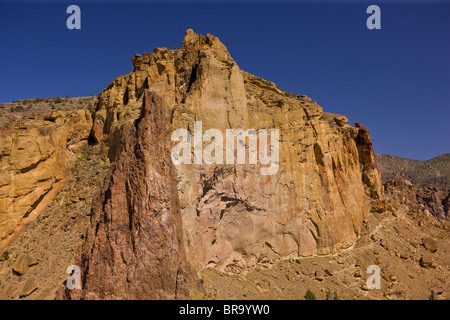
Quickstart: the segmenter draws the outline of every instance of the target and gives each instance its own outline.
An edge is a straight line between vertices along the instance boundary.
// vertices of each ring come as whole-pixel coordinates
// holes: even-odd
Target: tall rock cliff
[[[86,110],[75,110],[71,111],[55,111],[43,119],[20,119],[1,128],[2,136],[0,140],[0,251],[7,245],[18,230],[23,228],[24,224],[40,212],[59,191],[65,180],[65,164],[68,148],[77,147],[82,140],[87,141],[92,123],[91,113]]]
[[[82,290],[67,291],[67,297],[73,299],[161,299],[188,298],[190,290],[197,286],[194,278],[194,274],[187,261],[182,238],[182,227],[175,172],[165,141],[165,111],[160,97],[145,90],[143,94],[143,104],[140,116],[134,123],[127,123],[122,127],[119,140],[116,159],[108,175],[100,196],[93,202],[91,223],[85,240],[75,263],[81,267],[82,281]]]
[[[351,246],[359,234],[364,216],[370,211],[371,201],[379,199],[381,192],[381,180],[368,130],[360,125],[352,127],[344,116],[323,112],[319,105],[306,96],[288,94],[278,89],[275,84],[242,71],[219,40],[211,35],[203,36],[187,30],[181,49],[156,48],[153,52],[135,56],[132,60],[135,69],[127,75],[118,77],[103,90],[96,106],[90,140],[94,144],[101,144],[111,161],[119,161],[115,167],[121,166],[119,142],[124,126],[138,118],[146,88],[158,94],[166,111],[166,146],[171,149],[176,143],[170,140],[172,131],[182,128],[187,129],[193,134],[194,121],[202,121],[203,130],[218,129],[225,136],[225,129],[280,129],[279,171],[273,175],[261,175],[261,164],[181,164],[175,168],[188,257],[198,267],[215,266],[221,270],[235,271],[272,259],[328,254]],[[114,174],[130,180],[131,174],[124,164],[122,170],[117,169]],[[95,208],[108,217],[108,206]],[[203,141],[203,148],[210,143]],[[107,189],[102,196],[107,198]],[[110,223],[107,218],[104,227]],[[111,181],[118,178],[113,175]]]

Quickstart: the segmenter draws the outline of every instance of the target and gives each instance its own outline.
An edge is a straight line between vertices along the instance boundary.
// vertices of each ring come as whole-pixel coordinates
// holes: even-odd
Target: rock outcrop
[[[450,221],[450,190],[433,187],[416,187],[408,180],[401,178],[396,178],[395,180],[387,181],[384,185],[384,191],[387,196],[398,201],[400,203],[409,207],[409,213],[418,212],[422,212],[427,215],[431,215],[438,219]]]
[[[54,197],[63,185],[65,178],[65,164],[67,153],[72,152],[68,149],[78,147],[82,140],[87,140],[92,124],[92,120],[90,112],[86,110],[74,110],[72,111],[55,111],[44,119],[20,119],[2,130],[2,137],[0,141],[0,251],[9,242],[11,237],[31,219],[40,212],[45,205]]]
[[[174,168],[165,141],[165,110],[161,98],[146,90],[143,94],[143,104],[140,116],[134,123],[127,123],[122,127],[115,161],[110,170],[100,196],[94,201],[90,226],[76,262],[81,267],[82,281],[82,290],[66,291],[67,298],[74,299],[173,299],[188,298],[190,291],[198,286],[186,258],[183,240],[181,216]]]
[[[211,35],[205,37],[188,30],[180,50],[161,49],[133,57],[134,71],[116,79],[98,96],[93,119],[89,111],[96,97],[65,98],[54,112],[54,98],[35,99],[32,105],[19,101],[0,105],[0,129],[5,139],[0,140],[0,210],[0,227],[5,243],[17,237],[4,251],[0,244],[0,299],[283,299],[299,299],[310,289],[321,299],[329,299],[334,292],[344,299],[397,299],[400,295],[413,299],[427,299],[431,289],[439,299],[448,299],[449,267],[449,190],[430,187],[419,188],[403,178],[386,183],[382,191],[379,163],[383,174],[387,164],[376,160],[369,130],[359,123],[352,127],[345,116],[324,112],[317,103],[304,95],[296,95],[280,90],[275,84],[242,71],[219,40]],[[180,141],[172,141],[172,132],[186,128],[191,134],[190,149],[181,156],[197,160],[196,145],[205,150],[211,146],[206,130],[214,129],[226,136],[227,129],[279,129],[280,149],[275,171],[268,175],[260,174],[270,165],[261,163],[262,154],[258,152],[256,164],[250,162],[248,154],[243,164],[198,163],[174,165],[168,152]],[[368,290],[365,277],[367,266],[376,264],[381,268],[382,290]],[[81,266],[81,289],[67,289],[67,266]],[[439,163],[439,181],[445,181],[447,155],[430,160]],[[203,141],[196,143],[195,127],[202,122]],[[23,232],[17,232],[33,215],[38,215]],[[219,144],[214,157],[230,150]],[[241,144],[251,151],[249,138],[242,144],[236,141],[235,151]],[[260,146],[265,140],[259,136],[256,142]]]
[[[358,148],[358,152],[360,159],[360,163],[364,165],[362,167],[363,179],[364,183],[369,187],[371,194],[371,198],[376,199],[380,199],[381,195],[382,184],[380,171],[378,167],[376,157],[373,146],[371,136],[367,127],[364,126],[360,123],[356,121],[355,126],[359,129],[358,134],[355,140]]]
[[[366,128],[350,126],[347,119],[340,115],[324,113],[319,105],[306,96],[287,94],[272,83],[242,71],[219,39],[209,34],[205,37],[187,30],[181,50],[157,48],[153,52],[133,57],[134,70],[127,75],[118,77],[103,90],[95,107],[94,122],[90,138],[90,143],[102,145],[110,160],[114,161],[118,154],[118,141],[124,124],[137,119],[145,90],[149,89],[161,96],[168,116],[166,145],[171,149],[176,143],[169,140],[173,131],[182,127],[193,133],[194,121],[202,121],[203,130],[216,129],[225,134],[226,129],[278,129],[280,134],[279,167],[275,175],[260,175],[262,165],[241,164],[237,165],[215,164],[182,164],[176,167],[179,195],[188,255],[198,267],[215,266],[222,270],[239,270],[271,259],[328,254],[351,246],[358,237],[364,216],[369,212],[372,200],[377,200],[381,192],[380,174],[377,168],[370,136]],[[203,141],[203,148],[210,143]]]

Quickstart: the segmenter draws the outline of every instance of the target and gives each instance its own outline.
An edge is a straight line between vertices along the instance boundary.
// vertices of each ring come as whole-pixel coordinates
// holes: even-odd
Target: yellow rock
[[[121,125],[138,117],[144,89],[154,91],[163,98],[167,112],[167,138],[174,129],[185,128],[192,130],[194,121],[202,121],[203,131],[213,128],[225,133],[225,129],[280,129],[280,164],[278,173],[272,176],[261,176],[260,165],[181,165],[177,167],[178,187],[188,252],[194,264],[204,266],[214,260],[220,270],[241,260],[245,266],[253,256],[260,260],[326,254],[350,247],[358,237],[364,216],[369,213],[372,199],[379,199],[381,192],[381,176],[377,167],[370,137],[366,128],[349,126],[346,116],[325,113],[318,104],[305,96],[285,95],[275,84],[242,71],[219,39],[211,35],[202,36],[188,29],[181,50],[158,48],[152,53],[144,53],[144,57],[137,55],[132,59],[134,67],[133,72],[117,78],[103,90],[97,103],[91,139],[102,144],[111,161],[114,160]],[[167,141],[171,149],[175,142]]]
[[[77,110],[68,112],[58,111],[47,117],[48,121],[40,120],[24,120],[20,127],[11,127],[1,132],[3,136],[0,140],[0,249],[6,245],[6,238],[23,226],[24,220],[37,214],[44,203],[48,203],[56,194],[57,189],[61,187],[65,177],[65,164],[67,147],[88,137],[92,121],[90,113],[84,110]]]

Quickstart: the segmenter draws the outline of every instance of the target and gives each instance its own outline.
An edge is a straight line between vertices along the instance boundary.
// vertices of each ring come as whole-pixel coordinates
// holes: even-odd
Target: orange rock
[[[139,119],[124,126],[118,145],[116,160],[112,166],[100,195],[93,204],[91,223],[84,242],[77,256],[76,263],[81,269],[83,289],[79,290],[66,290],[66,298],[73,299],[175,299],[188,298],[191,290],[198,290],[202,287],[195,281],[195,276],[187,260],[184,247],[181,217],[176,182],[176,177],[168,149],[165,144],[165,111],[160,97],[153,93],[145,91],[142,110]]]
[[[438,249],[437,242],[438,241],[430,237],[425,237],[422,239],[422,243],[427,250],[431,252],[436,252]]]
[[[100,143],[113,162],[117,153],[117,139],[124,124],[138,118],[144,89],[148,88],[161,96],[167,113],[166,125],[168,137],[175,129],[186,128],[192,130],[194,121],[202,121],[203,130],[218,129],[224,134],[226,129],[251,129],[271,128],[280,130],[280,168],[275,176],[261,176],[259,165],[178,165],[176,169],[184,231],[190,239],[187,249],[189,258],[197,267],[202,267],[218,257],[217,268],[222,270],[238,258],[245,266],[252,257],[266,257],[270,260],[286,257],[298,257],[332,253],[351,246],[359,235],[364,216],[369,213],[372,198],[378,200],[381,190],[381,180],[368,130],[364,127],[353,128],[344,116],[325,113],[316,102],[300,95],[285,95],[275,84],[242,71],[219,39],[211,35],[203,36],[188,29],[181,50],[171,50],[163,48],[133,58],[134,72],[118,77],[103,90],[97,104],[90,141]],[[171,148],[176,144],[167,138],[167,146]]]

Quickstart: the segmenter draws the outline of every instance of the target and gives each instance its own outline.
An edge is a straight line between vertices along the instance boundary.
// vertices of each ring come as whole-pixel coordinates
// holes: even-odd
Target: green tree
[[[62,101],[62,100],[59,95],[58,95],[55,100],[55,103],[61,103]]]
[[[304,297],[306,301],[307,300],[316,300],[316,298],[313,292],[309,289],[308,289]]]

